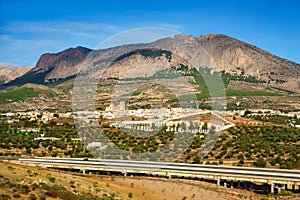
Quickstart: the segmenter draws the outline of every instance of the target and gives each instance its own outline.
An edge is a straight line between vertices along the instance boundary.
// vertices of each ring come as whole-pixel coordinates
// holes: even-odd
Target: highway
[[[226,173],[239,174],[260,176],[275,177],[275,178],[282,177],[286,177],[295,179],[300,181],[300,170],[291,170],[279,169],[261,168],[239,167],[230,166],[206,165],[180,163],[157,162],[147,161],[136,161],[128,160],[96,159],[91,159],[84,161],[83,159],[73,158],[19,158],[18,161],[38,163],[63,164],[69,165],[88,166],[96,166],[119,167],[131,169],[147,169],[151,170],[155,169],[168,170],[175,170],[191,172],[203,172]]]
[[[274,184],[300,186],[300,170],[271,169],[261,168],[240,167],[228,166],[200,165],[196,164],[176,163],[157,162],[145,161],[120,160],[102,159],[92,159],[86,160],[75,158],[19,158],[16,162],[20,163],[52,168],[71,169],[76,169],[85,172],[98,171],[117,172],[125,174],[145,174],[159,176],[175,177],[196,178],[216,180],[218,184],[222,181],[236,181],[262,183],[266,183],[271,185],[271,191],[274,190]]]

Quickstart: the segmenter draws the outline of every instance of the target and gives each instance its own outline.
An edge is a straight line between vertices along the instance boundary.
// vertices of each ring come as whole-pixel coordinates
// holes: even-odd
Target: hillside
[[[300,92],[300,65],[291,61],[281,58],[259,48],[255,46],[221,34],[210,34],[205,36],[200,36],[199,41],[201,45],[209,54],[220,69],[230,73],[240,75],[251,76],[264,81],[271,85],[276,85],[283,88],[294,90]]]
[[[131,108],[146,107],[150,104],[159,104],[163,106],[178,106],[178,100],[172,91],[175,91],[181,100],[189,100],[195,94],[201,108],[210,108],[210,94],[207,81],[211,81],[210,86],[224,82],[227,99],[228,110],[256,108],[261,107],[280,110],[293,111],[300,109],[298,98],[300,69],[299,64],[280,58],[252,45],[221,34],[211,34],[197,38],[181,34],[171,38],[165,38],[146,44],[132,44],[97,50],[91,50],[83,47],[71,48],[61,52],[53,54],[47,53],[41,56],[35,67],[20,77],[8,83],[0,85],[6,90],[1,91],[3,95],[1,103],[6,105],[1,110],[17,110],[55,107],[61,110],[69,110],[71,106],[71,101],[74,90],[73,85],[76,75],[82,66],[86,66],[93,72],[85,82],[92,78],[102,77],[98,84],[97,94],[95,96],[96,108],[103,109],[108,105],[113,91],[118,93],[121,98],[131,96]],[[34,83],[26,87],[37,91],[39,95],[34,95],[29,91],[20,98],[18,90],[7,91],[9,87],[15,86],[19,87],[29,83]],[[171,82],[169,90],[149,88],[149,81],[158,84]],[[39,85],[47,86],[49,90],[39,90]],[[188,56],[198,64],[194,65],[187,60]],[[184,76],[186,83],[179,78]],[[208,67],[217,65],[214,69]],[[129,95],[133,92],[139,95]],[[14,98],[13,91],[17,92]],[[141,84],[147,86],[140,88]],[[148,91],[142,91],[145,87]]]
[[[7,86],[15,86],[15,85],[19,86],[28,83],[39,83],[54,82],[59,80],[73,75],[77,73],[78,69],[76,66],[84,60],[91,50],[87,48],[81,47],[80,46],[75,48],[70,48],[58,53],[47,53],[42,55],[38,61],[35,67],[26,73],[14,80],[8,83]]]
[[[0,162],[1,171],[0,172],[0,199],[40,199],[87,200],[104,200],[137,199],[135,200],[150,199],[155,200],[162,199],[162,195],[166,199],[192,199],[217,199],[224,200],[241,198],[246,199],[259,199],[266,196],[256,194],[252,192],[246,191],[239,189],[232,189],[234,192],[227,190],[221,186],[217,186],[212,183],[200,182],[196,180],[165,179],[161,178],[141,177],[127,177],[111,175],[85,175],[78,173],[61,171],[48,169],[44,169],[32,166],[24,166],[11,163]]]
[[[1,65],[0,68],[0,83],[7,83],[14,80],[19,77],[23,75],[32,69],[32,67],[23,66],[15,67],[10,66],[6,65]]]
[[[232,75],[240,76],[245,78],[250,77],[265,85],[267,85],[298,92],[300,91],[300,83],[299,79],[300,73],[300,65],[282,58],[276,56],[259,48],[245,42],[220,34],[210,34],[197,38],[182,34],[171,38],[164,38],[151,43],[145,44],[124,45],[111,48],[93,51],[83,47],[71,48],[58,53],[53,54],[47,53],[42,55],[34,68],[22,76],[11,82],[7,85],[21,85],[27,83],[41,83],[57,81],[71,76],[77,73],[80,67],[80,64],[84,61],[92,67],[98,60],[108,61],[117,55],[121,55],[125,52],[130,52],[139,49],[145,49],[158,46],[172,51],[173,56],[169,63],[162,60],[161,69],[184,62],[184,59],[175,56],[178,49],[182,47],[182,44],[192,41],[199,43],[201,47],[207,52],[217,66],[219,71],[224,71]],[[138,57],[131,57],[131,61],[126,63],[121,63],[110,72],[112,74],[119,74],[118,71],[125,71],[133,65],[138,64],[144,58]],[[201,49],[195,49],[192,51],[201,51]]]

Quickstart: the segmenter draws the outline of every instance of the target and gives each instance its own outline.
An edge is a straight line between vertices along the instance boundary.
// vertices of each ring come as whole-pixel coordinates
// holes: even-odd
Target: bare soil
[[[125,177],[121,176],[95,175],[82,174],[51,169],[46,169],[38,167],[27,166],[4,162],[0,162],[0,199],[35,199],[61,199],[104,199],[110,196],[115,196],[111,199],[133,199],[162,200],[166,199],[175,200],[180,200],[184,199],[191,200],[212,200],[216,199],[220,200],[257,199],[267,198],[245,190],[225,188],[214,184],[195,180],[174,179],[170,179],[150,177],[129,176]]]

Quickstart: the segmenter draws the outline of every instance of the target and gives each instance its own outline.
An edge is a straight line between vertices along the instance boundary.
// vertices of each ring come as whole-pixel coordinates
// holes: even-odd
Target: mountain
[[[270,84],[278,85],[279,87],[288,88],[292,90],[300,90],[300,65],[294,62],[281,58],[259,48],[255,46],[221,34],[210,34],[205,36],[201,36],[198,39],[201,45],[209,54],[220,69],[230,73],[239,75],[243,74],[247,76],[251,76],[261,80],[265,81]]]
[[[93,67],[100,60],[108,60],[117,55],[121,55],[123,51],[128,53],[122,57],[130,58],[134,60],[123,59],[121,63],[117,64],[105,73],[112,76],[118,75],[124,71],[128,70],[132,65],[143,62],[142,59],[149,59],[140,52],[135,52],[135,56],[130,52],[139,49],[151,48],[158,46],[172,51],[172,59],[164,59],[162,69],[182,63],[184,55],[178,56],[174,56],[183,43],[187,43],[193,41],[199,44],[208,54],[217,66],[219,71],[224,71],[235,77],[236,80],[246,80],[248,79],[255,80],[254,82],[299,92],[300,90],[300,65],[291,61],[278,57],[253,45],[247,43],[222,34],[210,34],[197,38],[191,35],[180,34],[172,38],[164,38],[148,44],[139,44],[125,45],[99,50],[93,50],[82,47],[71,48],[61,52],[54,54],[47,53],[42,55],[34,68],[22,76],[9,83],[9,85],[21,85],[27,83],[42,83],[51,82],[70,77],[76,74],[81,64],[84,60]],[[193,51],[199,51],[199,49],[193,49]]]
[[[58,53],[47,53],[42,55],[38,61],[35,67],[26,73],[14,80],[7,85],[22,85],[28,83],[43,83],[56,81],[73,75],[77,73],[78,69],[76,66],[85,60],[86,56],[92,51],[90,49],[83,47],[79,46],[75,48],[70,48]]]
[[[0,83],[7,83],[23,75],[32,69],[32,67],[26,66],[19,66],[15,67],[10,65],[6,65],[4,64],[0,66]]]

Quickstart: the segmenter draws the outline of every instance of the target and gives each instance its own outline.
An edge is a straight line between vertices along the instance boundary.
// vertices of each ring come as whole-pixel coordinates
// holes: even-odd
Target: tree
[[[243,116],[245,117],[250,114],[251,114],[251,111],[247,109],[244,114]]]
[[[133,193],[131,191],[128,195],[129,198],[133,198]]]
[[[197,156],[193,158],[193,164],[200,164],[200,158],[197,154]]]
[[[254,165],[255,167],[264,168],[266,167],[266,162],[263,158],[259,158],[255,163],[254,161]]]
[[[208,129],[208,125],[207,122],[205,122],[202,127],[202,129],[207,130]]]

